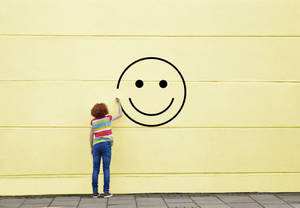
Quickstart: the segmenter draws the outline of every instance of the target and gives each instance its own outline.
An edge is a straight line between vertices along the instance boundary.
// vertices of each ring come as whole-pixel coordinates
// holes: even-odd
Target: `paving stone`
[[[50,204],[50,207],[63,207],[61,206],[66,207],[74,207],[78,206],[78,203],[71,203],[57,202],[59,203],[54,203]]]
[[[115,198],[120,199],[135,199],[135,195],[126,195],[128,194],[124,195],[126,194],[122,195],[118,194],[114,194],[113,197],[109,198],[112,199],[117,199]]]
[[[107,199],[105,198],[81,198],[80,203],[81,204],[105,204],[107,203]]]
[[[53,199],[54,198],[26,198],[24,202],[24,204],[50,204]]]
[[[228,205],[232,208],[262,208],[262,206],[261,206],[257,203],[233,203]]]
[[[208,193],[192,193],[188,194],[189,196],[190,197],[202,197],[213,196],[216,194]]]
[[[83,207],[98,206],[105,206],[108,204],[104,203],[81,203],[77,206]]]
[[[111,206],[115,206],[122,205],[127,206],[131,205],[136,206],[136,203],[110,203],[107,205]]]
[[[249,196],[256,199],[257,200],[267,200],[278,199],[275,195],[271,194],[249,194]]]
[[[107,207],[106,204],[87,204],[89,205],[83,204],[81,204],[77,207],[80,208],[106,208]]]
[[[127,205],[108,205],[109,208],[136,208],[136,205],[132,205],[131,204]]]
[[[295,208],[300,208],[300,203],[292,203],[294,202],[290,203],[291,206]]]
[[[136,204],[136,201],[133,199],[121,199],[123,200],[118,199],[114,199],[110,198],[108,201],[108,204],[111,205],[119,205],[124,204],[122,205],[131,204]]]
[[[151,193],[147,194],[137,194],[136,193],[135,198],[139,199],[137,198],[155,198],[160,197],[161,199],[162,195],[163,194],[157,193]]]
[[[51,206],[43,207],[44,208],[77,208],[78,206],[62,205],[49,205]]]
[[[79,201],[80,200],[80,196],[58,196],[57,198],[56,196],[54,200],[57,201]]]
[[[248,196],[246,195],[227,195],[217,194],[218,197],[223,201],[227,203],[249,203],[254,202],[252,203],[256,202]]]
[[[17,208],[21,205],[0,205],[0,208]]]
[[[78,208],[91,208],[102,207],[106,207],[107,203],[107,199],[103,198],[81,198],[80,202],[78,206]]]
[[[80,199],[79,197],[73,198],[69,197],[71,198],[69,199],[65,197],[56,197],[50,205],[51,206],[67,206],[71,207],[72,206],[76,207],[78,204]]]
[[[165,198],[165,201],[168,203],[193,203],[193,201],[189,198]]]
[[[4,199],[0,199],[0,208],[5,207],[18,207],[24,202],[25,198],[2,198]]]
[[[20,205],[12,204],[8,205],[0,205],[0,208],[16,208],[20,207]]]
[[[292,202],[294,203],[299,202],[300,204],[300,193],[292,193],[288,194],[276,194],[276,196],[283,200],[287,202]]]
[[[207,205],[201,205],[201,208],[230,208],[228,205],[224,204],[211,204]]]
[[[165,204],[138,204],[138,206],[136,207],[141,208],[167,208],[167,205]]]
[[[143,205],[146,204],[144,205],[151,204],[165,204],[165,203],[162,199],[158,198],[156,200],[150,199],[152,200],[137,200],[137,204],[139,205]]]
[[[0,197],[0,208],[46,208],[51,203],[50,208],[106,208],[108,204],[108,208],[192,208],[196,207],[207,208],[284,208],[300,208],[300,193],[280,193],[276,194],[268,193],[240,193],[242,194],[236,193],[230,194],[225,193],[217,194],[181,194],[176,193],[166,194],[138,194],[137,195],[131,194],[117,194],[112,197],[107,199],[103,198],[97,198],[95,199],[90,196],[64,196],[50,197],[52,196],[44,197]]]
[[[201,196],[193,197],[192,195],[191,199],[195,201],[196,203],[200,205],[203,204],[223,204],[223,202],[216,197],[212,196]]]
[[[162,198],[161,194],[159,193],[152,193],[147,195],[149,196],[147,197],[154,198]]]
[[[136,193],[135,198],[148,198],[149,196],[149,194],[137,194]]]
[[[271,194],[250,194],[251,197],[255,200],[262,204],[284,204],[286,203],[277,197]]]
[[[137,198],[136,201],[141,202],[146,201],[144,202],[158,201],[163,201],[163,198],[159,197],[153,198],[148,197],[150,198]]]
[[[27,205],[23,205],[19,208],[44,208],[48,207],[48,204],[25,204]]]
[[[266,208],[290,208],[292,207],[287,204],[268,204],[263,206]]]
[[[172,208],[198,208],[198,206],[194,203],[172,203],[167,205],[169,206],[167,207]]]
[[[189,195],[187,194],[181,194],[171,193],[169,194],[162,194],[163,198],[189,198]]]
[[[148,204],[157,205],[161,205],[159,204],[164,205],[165,205],[165,202],[163,201],[153,201],[151,202],[137,202],[137,205],[140,205],[138,206],[143,205],[150,205]]]
[[[122,205],[127,206],[133,205],[131,206],[136,206],[136,203],[112,203],[107,205],[112,206],[122,206],[120,205],[124,206]]]
[[[156,201],[140,201],[136,203],[138,204],[164,204],[166,203],[162,200],[158,200]]]
[[[166,204],[164,203],[145,203],[141,204],[137,204],[138,207],[144,207],[159,206],[166,206]]]
[[[122,198],[118,197],[113,197],[115,196],[111,197],[107,200],[112,201],[135,201],[135,198],[124,198],[120,197]]]
[[[147,204],[165,204],[165,202],[161,200],[156,200],[158,201],[149,201],[137,202],[138,205]]]

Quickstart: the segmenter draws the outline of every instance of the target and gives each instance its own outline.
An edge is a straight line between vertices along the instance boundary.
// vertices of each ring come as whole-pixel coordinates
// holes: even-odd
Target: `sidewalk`
[[[35,196],[13,197],[0,197],[0,208],[42,208],[46,207],[57,208],[113,208],[190,208],[269,208],[300,208],[300,193],[223,193],[219,194],[126,194],[124,195],[116,194],[112,197],[108,199],[100,198],[94,199],[89,195],[51,196]]]

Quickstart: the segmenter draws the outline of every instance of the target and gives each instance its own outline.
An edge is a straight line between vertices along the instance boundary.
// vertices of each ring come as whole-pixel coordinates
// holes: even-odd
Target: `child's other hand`
[[[120,100],[117,96],[116,98],[116,102],[120,103]]]
[[[93,148],[91,148],[91,153],[93,156]]]

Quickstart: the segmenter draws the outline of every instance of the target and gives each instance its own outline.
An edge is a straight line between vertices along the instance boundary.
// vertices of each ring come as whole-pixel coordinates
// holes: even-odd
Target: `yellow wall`
[[[300,47],[300,1],[286,0],[254,0],[250,1],[232,0],[148,1],[132,0],[119,2],[99,0],[72,1],[46,0],[40,1],[0,0],[0,96],[0,195],[65,194],[91,193],[92,158],[89,147],[89,135],[90,109],[97,102],[106,102],[112,114],[117,113],[117,106],[113,99],[118,96],[129,113],[134,113],[128,102],[128,94],[133,93],[139,106],[150,112],[159,111],[168,101],[168,95],[177,96],[182,85],[174,76],[147,66],[136,76],[132,73],[125,79],[121,90],[116,89],[117,81],[124,68],[137,59],[149,56],[161,57],[173,63],[183,74],[187,87],[187,98],[183,109],[175,119],[166,125],[152,128],[139,126],[124,116],[113,123],[114,144],[112,152],[111,177],[111,193],[171,192],[261,192],[300,191],[299,139],[300,135],[300,69],[299,51]],[[170,89],[161,93],[154,91],[161,77],[167,77]],[[142,91],[132,91],[135,80],[142,76],[146,84]],[[100,176],[100,191],[102,186],[102,174]],[[147,122],[154,121],[152,116]],[[170,109],[171,115],[176,109]],[[139,120],[144,118],[136,114]]]

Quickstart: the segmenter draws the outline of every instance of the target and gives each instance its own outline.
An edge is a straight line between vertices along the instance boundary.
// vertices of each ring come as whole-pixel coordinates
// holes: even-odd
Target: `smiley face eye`
[[[143,87],[143,81],[141,80],[137,80],[135,83],[136,87],[139,88]]]
[[[167,86],[167,81],[166,80],[162,80],[159,82],[159,86],[162,88],[168,87]]]

